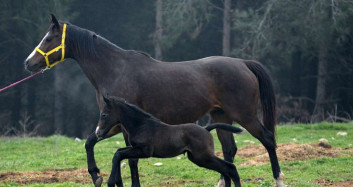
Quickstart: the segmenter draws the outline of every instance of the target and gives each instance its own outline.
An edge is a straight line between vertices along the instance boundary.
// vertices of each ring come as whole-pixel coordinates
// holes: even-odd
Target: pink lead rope
[[[9,85],[1,89],[0,88],[0,92],[1,92],[16,85],[29,79],[39,74],[44,73],[44,71],[45,69],[42,70],[37,72],[23,79]]]

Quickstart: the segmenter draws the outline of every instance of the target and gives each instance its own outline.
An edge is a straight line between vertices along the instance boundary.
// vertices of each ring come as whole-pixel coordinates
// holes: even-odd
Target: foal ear
[[[107,97],[109,96],[103,96],[103,99],[105,103],[106,103],[108,107],[111,107],[111,100]]]
[[[52,14],[51,15],[51,22],[56,26],[54,27],[60,28],[59,23],[55,16]]]

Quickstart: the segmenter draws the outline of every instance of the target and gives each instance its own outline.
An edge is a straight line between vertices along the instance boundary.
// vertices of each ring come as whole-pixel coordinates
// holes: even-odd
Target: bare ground
[[[67,182],[86,183],[90,183],[92,182],[89,174],[87,170],[88,169],[67,170],[62,169],[58,170],[38,171],[16,172],[8,172],[0,173],[0,183],[7,182],[15,182],[21,185],[29,184],[34,183],[56,183]],[[108,176],[108,173],[104,172],[100,172],[102,176]]]
[[[334,182],[327,179],[319,179],[315,181],[315,182],[321,186],[325,186],[338,187],[352,187],[353,185],[353,180],[348,181]]]
[[[353,156],[353,148],[347,149],[340,148],[336,147],[328,148],[321,146],[317,143],[305,144],[286,143],[284,144],[279,144],[277,150],[277,155],[280,162],[300,160],[300,161],[304,161],[310,159],[325,157],[329,157],[333,158],[341,156]],[[263,146],[259,145],[248,145],[248,146],[238,149],[236,157],[247,159],[249,159],[244,162],[237,163],[237,166],[242,166],[261,165],[269,163],[269,158],[267,152]],[[221,152],[216,152],[216,156],[223,156]]]
[[[91,183],[91,179],[86,169],[66,170],[59,169],[59,170],[38,171],[16,172],[6,172],[0,173],[0,183],[9,182],[15,182],[22,185],[33,183],[53,183],[70,182],[68,181],[79,183]],[[278,145],[277,152],[278,157],[281,162],[299,160],[306,160],[315,158],[328,157],[349,156],[353,156],[353,148],[348,149],[336,148],[324,148],[317,143],[303,144],[286,143]],[[255,145],[250,145],[238,150],[237,157],[248,159],[245,162],[237,163],[237,165],[241,166],[260,165],[268,163],[269,159],[266,151],[263,146]],[[326,179],[320,179],[315,181],[317,183],[323,186],[353,186],[353,181],[333,182]],[[173,186],[181,184],[189,183],[185,181],[179,181],[177,182],[166,182],[159,184],[162,186]],[[105,178],[108,179],[108,173],[102,171],[101,175]],[[217,152],[217,156],[223,156],[221,152]]]

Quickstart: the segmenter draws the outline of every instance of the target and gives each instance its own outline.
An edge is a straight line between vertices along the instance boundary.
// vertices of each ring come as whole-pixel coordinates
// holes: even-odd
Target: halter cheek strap
[[[37,47],[34,49],[38,52],[43,56],[46,62],[46,69],[49,69],[53,67],[64,60],[65,56],[65,44],[66,32],[66,28],[67,24],[64,24],[63,27],[63,31],[62,36],[61,45],[58,46],[48,52],[44,52],[40,49]],[[55,52],[59,51],[61,49],[62,51],[62,55],[60,60],[55,62],[51,64],[50,65],[49,59],[49,55],[50,55]]]

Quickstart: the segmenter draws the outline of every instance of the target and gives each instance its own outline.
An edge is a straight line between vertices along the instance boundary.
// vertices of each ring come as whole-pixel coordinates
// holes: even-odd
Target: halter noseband
[[[46,62],[46,69],[49,69],[53,67],[64,60],[65,54],[65,44],[66,32],[66,28],[67,24],[63,24],[63,31],[62,36],[61,45],[60,45],[53,49],[48,52],[44,52],[40,49],[37,47],[34,49],[37,51],[43,56]],[[60,60],[55,62],[51,64],[50,65],[48,56],[55,52],[59,51],[61,49],[62,51],[62,55]]]

